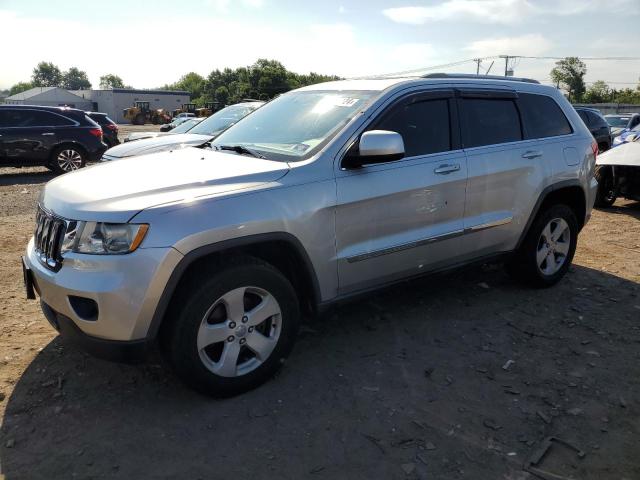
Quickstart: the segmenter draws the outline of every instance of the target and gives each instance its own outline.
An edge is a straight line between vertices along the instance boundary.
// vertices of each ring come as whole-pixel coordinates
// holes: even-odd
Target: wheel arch
[[[586,194],[584,189],[581,185],[578,180],[568,180],[547,187],[541,193],[533,209],[525,227],[520,237],[516,248],[520,247],[539,212],[544,211],[545,208],[555,204],[565,204],[573,210],[577,218],[579,229],[582,229],[586,221]]]
[[[172,301],[179,294],[181,286],[185,285],[190,277],[208,265],[215,265],[225,260],[223,256],[242,255],[253,256],[271,264],[285,275],[297,291],[300,302],[300,307],[303,312],[314,314],[317,310],[321,298],[319,285],[315,271],[310,259],[302,243],[294,235],[284,232],[274,232],[247,236],[202,246],[186,254],[174,269],[159,300],[152,318],[147,335],[147,339],[155,339],[160,331]]]

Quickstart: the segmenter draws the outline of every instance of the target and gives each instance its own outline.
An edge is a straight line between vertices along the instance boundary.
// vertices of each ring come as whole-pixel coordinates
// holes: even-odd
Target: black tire
[[[75,145],[63,145],[56,148],[52,151],[49,164],[47,167],[57,174],[62,174],[82,168],[86,165],[87,155],[83,149]],[[67,163],[60,159],[62,155],[74,160]],[[76,164],[76,168],[71,168],[71,163]],[[67,167],[64,165],[70,165]]]
[[[169,314],[170,324],[161,332],[163,349],[177,374],[186,384],[203,393],[216,397],[228,397],[254,389],[272,377],[280,369],[293,347],[297,333],[300,315],[298,299],[292,286],[285,276],[271,265],[253,257],[238,257],[227,263],[195,272],[173,300]],[[208,368],[204,361],[209,360],[205,349],[198,349],[198,331],[217,310],[207,313],[226,294],[241,287],[254,287],[266,291],[276,300],[280,310],[279,321],[279,335],[271,352],[258,366],[244,374],[233,376],[218,375]],[[242,355],[250,355],[254,352],[249,347],[249,336],[247,332],[244,346],[238,346]],[[220,348],[220,361],[223,349],[228,347],[226,340],[207,346]],[[229,335],[241,344],[240,334],[232,335],[241,327],[239,322],[235,330],[229,330]],[[223,303],[224,314],[220,318],[230,318]],[[227,329],[229,321],[216,322]],[[245,310],[250,315],[251,306],[247,311],[246,303],[248,296],[244,296]],[[274,322],[273,317],[266,322]]]
[[[598,182],[598,187],[594,204],[595,207],[602,208],[611,207],[617,198],[617,193],[615,185],[613,173],[611,167],[596,165],[594,174],[595,178]]]
[[[550,207],[539,213],[528,231],[522,244],[511,260],[507,264],[507,271],[518,280],[535,287],[540,288],[550,287],[562,279],[570,267],[576,249],[578,232],[578,224],[575,214],[571,208],[561,203]],[[561,267],[551,274],[545,274],[539,265],[537,258],[541,245],[543,229],[556,219],[562,219],[568,225],[569,231],[568,249]]]
[[[139,114],[135,117],[134,122],[134,124],[137,125],[144,125],[146,121],[145,115],[143,114]]]

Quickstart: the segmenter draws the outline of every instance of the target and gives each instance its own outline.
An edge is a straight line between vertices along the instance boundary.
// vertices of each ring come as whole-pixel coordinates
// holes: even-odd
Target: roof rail
[[[513,77],[493,75],[465,74],[459,73],[432,73],[421,76],[422,78],[437,79],[470,79],[474,78],[479,79],[502,80],[539,84],[540,82],[534,79],[525,78],[519,77]]]

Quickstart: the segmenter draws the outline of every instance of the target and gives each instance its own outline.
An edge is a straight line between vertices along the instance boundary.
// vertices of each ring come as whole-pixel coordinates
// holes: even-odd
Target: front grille
[[[69,225],[67,221],[48,212],[38,206],[36,217],[36,227],[34,235],[34,241],[35,253],[42,264],[53,271],[59,270],[62,265],[61,245]]]

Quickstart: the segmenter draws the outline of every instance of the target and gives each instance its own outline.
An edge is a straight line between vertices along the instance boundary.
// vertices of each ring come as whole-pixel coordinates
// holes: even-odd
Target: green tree
[[[640,89],[625,88],[620,90],[614,90],[612,93],[612,102],[616,103],[640,104]]]
[[[604,103],[612,101],[612,92],[609,86],[602,80],[598,80],[592,84],[588,89],[587,87],[586,93],[583,98],[584,103]]]
[[[92,85],[91,84],[87,76],[86,72],[82,71],[75,67],[71,67],[69,70],[63,73],[62,82],[63,88],[70,90],[90,89]]]
[[[175,90],[182,90],[190,92],[192,102],[199,98],[203,95],[206,79],[200,75],[194,72],[189,72],[181,77],[176,83],[164,86],[166,89]]]
[[[226,86],[221,86],[216,89],[215,94],[215,101],[219,102],[221,105],[225,105],[228,103],[229,99],[229,92]]]
[[[122,78],[114,74],[106,74],[102,76],[101,75],[99,84],[101,89],[126,88]],[[126,87],[129,88],[131,87]]]
[[[30,82],[19,82],[11,87],[9,91],[9,96],[17,94],[33,88],[33,84]]]
[[[578,57],[567,57],[564,59],[556,62],[556,66],[551,70],[550,75],[553,82],[559,87],[561,86],[567,90],[569,95],[569,100],[575,102],[579,102],[582,98],[585,92],[585,88],[584,77],[587,71],[585,63],[581,61]]]
[[[50,62],[41,62],[33,69],[32,80],[33,86],[46,87],[56,87],[62,85],[62,74],[59,68],[54,64]]]

